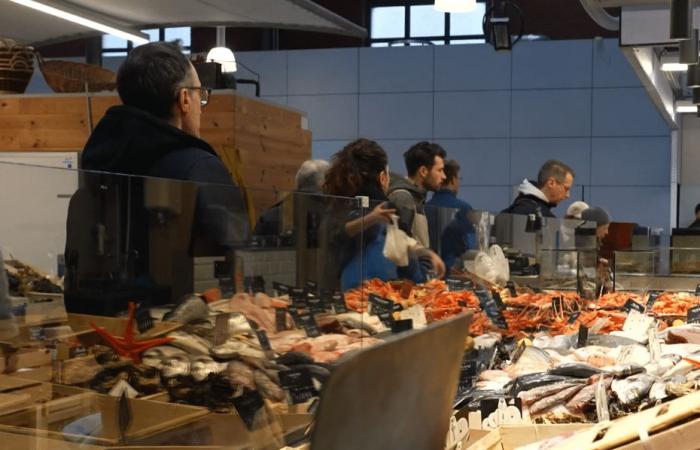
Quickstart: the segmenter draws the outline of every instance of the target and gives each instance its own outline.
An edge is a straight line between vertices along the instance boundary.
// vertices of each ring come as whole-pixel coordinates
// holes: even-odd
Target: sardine
[[[570,399],[582,389],[585,385],[579,384],[566,388],[555,394],[541,399],[534,403],[529,408],[530,415],[538,415],[548,410],[557,405],[566,403]]]
[[[655,380],[655,378],[646,374],[637,374],[621,380],[613,380],[611,387],[612,391],[616,394],[620,402],[624,405],[629,405],[638,403],[648,394],[651,387]]]
[[[601,370],[586,364],[578,363],[566,363],[568,364],[563,364],[552,369],[550,369],[548,373],[555,375],[559,375],[572,377],[577,378],[588,378],[592,376],[601,372]]]
[[[194,295],[190,295],[183,298],[179,304],[174,309],[163,316],[163,321],[175,321],[183,324],[187,324],[200,321],[204,321],[208,319],[210,311],[209,307],[201,297]]]
[[[645,371],[644,367],[640,365],[634,364],[622,364],[620,365],[611,366],[603,368],[603,373],[614,376],[616,378],[622,378],[638,374],[644,373]]]
[[[174,346],[186,351],[192,355],[204,355],[209,354],[211,344],[203,338],[180,331],[175,331],[168,334],[168,337],[175,339],[168,344]]]
[[[577,385],[582,385],[582,383],[578,381],[566,381],[543,386],[522,392],[518,395],[521,400],[523,405],[528,406],[545,397],[553,395],[567,388]]]
[[[569,400],[566,404],[566,408],[575,414],[582,414],[587,408],[595,403],[595,394],[598,383],[596,381],[584,387]],[[612,382],[612,378],[605,378],[603,382],[605,389],[608,389]]]

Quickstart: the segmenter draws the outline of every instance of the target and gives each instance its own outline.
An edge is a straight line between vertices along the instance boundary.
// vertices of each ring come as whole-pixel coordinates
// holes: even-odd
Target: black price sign
[[[508,289],[511,296],[511,297],[515,297],[517,296],[517,292],[514,284],[512,281],[508,281],[506,284],[506,286]]]
[[[374,294],[369,294],[369,302],[372,306],[372,310],[373,314],[380,315],[376,310],[393,311],[400,311],[403,309],[400,304],[396,303],[392,301],[378,296]]]
[[[577,340],[577,348],[585,347],[586,346],[589,333],[589,329],[585,326],[580,324],[579,328]]]
[[[249,431],[252,430],[255,422],[255,417],[257,413],[264,405],[264,401],[261,395],[256,390],[247,390],[241,396],[233,398],[233,404],[240,417],[242,418]]]
[[[295,319],[297,326],[304,329],[308,337],[316,337],[322,335],[314,319],[311,315],[307,314],[299,314]]]
[[[454,278],[448,278],[445,280],[449,291],[460,291],[465,289],[464,287],[464,283],[462,280]]]
[[[460,371],[460,375],[458,387],[458,394],[465,391],[473,386],[473,381],[477,375],[478,369],[478,362],[475,360],[463,360]]]
[[[659,295],[659,292],[655,291],[654,291],[649,292],[646,308],[649,310],[651,309],[657,300]]]
[[[698,284],[695,289],[695,296],[700,296],[700,284]]]
[[[687,317],[687,323],[700,323],[700,305],[692,307],[688,310]]]
[[[317,393],[308,370],[304,369],[293,369],[289,370],[284,370],[279,372],[280,386],[289,393],[292,403],[297,404],[306,402],[317,395]]]
[[[275,308],[275,316],[276,328],[277,332],[279,332],[287,330],[286,309],[282,308]]]
[[[287,295],[290,293],[290,287],[278,282],[273,282],[272,285],[273,285],[273,289],[276,293],[276,296],[280,296]]]
[[[292,288],[290,291],[290,296],[294,307],[300,309],[307,309],[307,301],[308,299],[306,294],[306,290],[302,288]]]
[[[348,312],[345,302],[344,297],[342,293],[337,292],[333,294],[332,299],[332,303],[336,314],[340,314]]]
[[[271,345],[269,339],[265,330],[261,329],[256,329],[255,332],[262,349],[265,351],[270,351],[272,350]]]
[[[577,311],[570,316],[568,320],[568,324],[574,324],[578,319],[581,313],[580,311]]]
[[[480,289],[475,292],[479,300],[481,308],[496,326],[502,329],[507,329],[508,325],[502,311],[498,306],[495,301],[486,290]]]
[[[391,329],[392,333],[398,333],[406,331],[409,331],[413,329],[413,319],[404,319],[402,320],[393,320],[391,323]]]
[[[325,302],[321,298],[313,296],[307,299],[307,305],[310,310],[311,314],[319,314],[325,312]]]
[[[307,280],[305,284],[306,288],[309,292],[318,292],[318,285],[316,282],[309,280]]]
[[[622,311],[629,313],[631,310],[635,310],[641,313],[644,313],[645,307],[631,299],[628,299],[624,305],[622,309]]]
[[[499,293],[497,291],[493,291],[492,294],[494,300],[497,306],[500,310],[503,310],[505,307],[505,305],[501,298]]]
[[[383,310],[379,310],[375,313],[383,324],[390,328],[391,328],[393,320],[393,313],[390,311]]]

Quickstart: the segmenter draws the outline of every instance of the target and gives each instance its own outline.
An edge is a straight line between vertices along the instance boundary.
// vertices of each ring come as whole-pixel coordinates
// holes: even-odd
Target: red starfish
[[[129,306],[129,317],[125,329],[123,337],[112,335],[103,328],[96,326],[93,322],[91,325],[99,335],[103,337],[107,342],[120,356],[129,357],[136,363],[140,363],[140,354],[149,348],[166,344],[175,339],[169,337],[140,340],[134,340],[134,327],[136,304],[130,301]]]

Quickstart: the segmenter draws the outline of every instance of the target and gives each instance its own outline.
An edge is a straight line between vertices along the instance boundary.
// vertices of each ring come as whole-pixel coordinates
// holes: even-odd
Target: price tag
[[[374,294],[369,294],[369,302],[372,306],[372,314],[378,315],[378,311],[376,314],[375,310],[379,309],[387,311],[400,311],[403,309],[400,304],[394,302],[388,299],[383,298],[378,296]]]
[[[378,310],[376,313],[377,316],[383,324],[389,328],[390,328],[394,320],[393,317],[393,313],[390,311],[382,310]]]
[[[585,326],[581,324],[579,327],[577,341],[577,348],[586,347],[589,331],[589,329]]]
[[[574,324],[578,319],[581,313],[580,311],[577,311],[570,316],[567,322],[569,323],[567,324]]]
[[[306,314],[300,314],[294,319],[297,325],[296,326],[304,329],[308,337],[316,337],[322,335],[312,315]]]
[[[82,346],[70,347],[69,352],[70,358],[74,358],[78,357],[87,356],[88,353],[86,347]]]
[[[332,299],[332,303],[334,310],[336,314],[342,314],[348,312],[345,302],[343,294],[338,292],[333,294]]]
[[[506,286],[508,289],[511,296],[512,297],[517,297],[517,292],[514,284],[512,281],[508,281],[506,284]]]
[[[628,313],[633,310],[637,311],[643,314],[645,310],[644,306],[638,303],[631,299],[628,299],[626,303],[624,305],[622,309],[623,312],[627,312]]]
[[[412,322],[413,329],[419,329],[423,328],[427,325],[427,321],[424,307],[418,304],[411,307],[400,312],[400,316],[402,320],[410,319]]]
[[[505,309],[505,305],[501,298],[499,293],[496,291],[492,291],[492,295],[495,302],[498,308],[501,310]]]
[[[689,309],[687,315],[687,323],[700,323],[700,304],[699,306],[695,306]]]
[[[252,430],[255,422],[255,418],[258,412],[264,405],[264,401],[261,395],[256,390],[247,390],[240,396],[233,398],[233,404],[240,417],[241,417],[249,431]]]
[[[481,308],[496,326],[502,329],[507,329],[508,325],[501,309],[499,309],[494,299],[489,295],[488,291],[481,289],[475,291],[480,303]]]
[[[413,329],[413,319],[402,319],[400,320],[393,320],[390,325],[392,333],[398,333],[406,331],[409,331]]]
[[[265,351],[270,351],[272,350],[271,345],[269,339],[265,330],[261,329],[256,329],[255,332],[262,349]]]
[[[307,305],[310,310],[311,314],[319,314],[325,312],[325,302],[320,298],[315,296],[307,298]]]
[[[287,330],[287,319],[286,314],[287,312],[285,308],[275,308],[275,315],[276,331],[279,332]]]
[[[272,285],[273,285],[273,289],[275,292],[275,296],[280,297],[280,296],[289,295],[290,291],[290,287],[278,282],[273,282]]]
[[[477,371],[478,365],[476,360],[463,360],[461,367],[458,388],[458,393],[464,392],[472,387],[474,379],[477,375]]]
[[[296,404],[305,402],[316,396],[317,392],[314,386],[308,370],[304,369],[292,369],[288,370],[279,371],[280,386],[289,393],[292,403]]]
[[[309,280],[307,280],[305,284],[306,289],[310,292],[318,292],[318,285],[316,282]]]
[[[631,309],[628,313],[628,315],[623,326],[623,332],[635,339],[639,341],[644,341],[646,337],[648,329],[654,326],[654,319],[645,315],[644,313],[640,312],[636,309]]]
[[[292,302],[293,306],[298,309],[307,309],[307,303],[308,299],[306,294],[306,290],[302,288],[292,288],[290,291],[290,295]]]
[[[651,291],[650,293],[649,291],[648,298],[646,308],[647,310],[651,310],[651,309],[657,300],[659,295],[659,292],[655,291]]]
[[[695,289],[695,296],[700,296],[700,284],[698,284]]]

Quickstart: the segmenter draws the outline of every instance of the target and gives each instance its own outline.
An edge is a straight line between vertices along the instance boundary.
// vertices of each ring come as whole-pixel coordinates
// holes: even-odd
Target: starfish
[[[123,336],[112,335],[103,328],[97,326],[93,323],[90,324],[96,332],[105,339],[105,341],[121,356],[131,358],[134,362],[139,363],[141,353],[150,348],[166,344],[174,340],[170,337],[139,340],[134,339],[134,327],[136,304],[130,301],[129,306],[129,314],[128,319]]]

